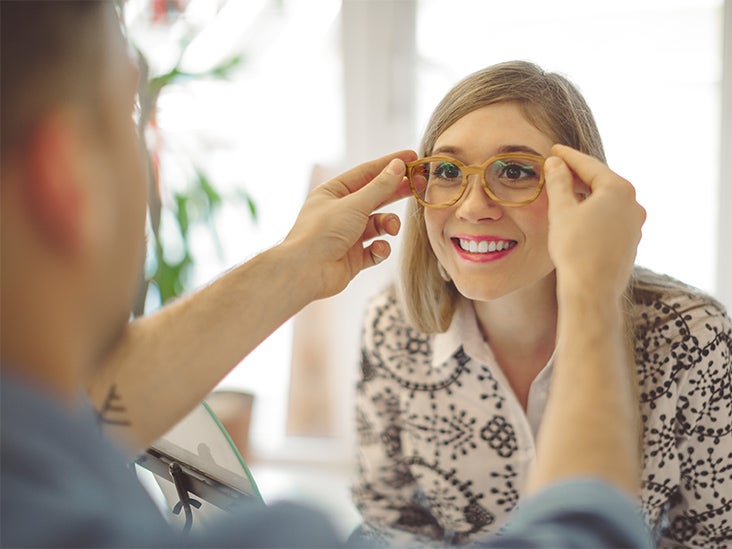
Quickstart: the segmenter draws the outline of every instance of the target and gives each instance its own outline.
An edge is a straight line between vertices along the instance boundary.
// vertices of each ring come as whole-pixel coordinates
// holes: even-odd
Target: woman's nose
[[[483,183],[480,176],[476,174],[472,174],[468,176],[468,183],[463,195],[456,204],[456,215],[460,218],[472,222],[477,222],[488,219],[491,220],[499,219],[503,214],[502,207],[497,203],[488,195],[483,187]]]

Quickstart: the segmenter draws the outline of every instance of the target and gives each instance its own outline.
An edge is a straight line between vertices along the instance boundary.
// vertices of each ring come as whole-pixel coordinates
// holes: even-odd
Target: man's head
[[[39,370],[83,382],[81,369],[91,366],[112,343],[127,320],[144,249],[145,182],[142,156],[132,118],[138,73],[129,58],[112,2],[22,1],[0,3],[2,93],[1,114],[2,177],[0,181],[2,216],[2,299],[2,368],[12,367],[22,371]]]
[[[52,109],[71,102],[89,103],[95,99],[98,75],[104,64],[100,23],[109,6],[102,2],[56,2],[51,0],[39,2],[10,1],[2,3],[2,47],[0,51],[2,75],[2,118],[3,156],[13,148],[9,145],[22,142],[39,118]]]

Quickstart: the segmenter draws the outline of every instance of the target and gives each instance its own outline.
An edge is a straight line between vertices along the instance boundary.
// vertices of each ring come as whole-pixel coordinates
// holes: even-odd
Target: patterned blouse
[[[531,384],[526,411],[520,406],[479,329],[471,302],[460,301],[447,332],[425,336],[409,326],[392,288],[370,302],[363,333],[361,377],[357,387],[357,425],[359,440],[359,475],[352,492],[364,520],[359,536],[399,544],[442,541],[464,545],[494,535],[519,499],[535,449],[535,443],[547,397],[552,368],[552,359]],[[732,547],[732,324],[723,306],[698,290],[643,269],[636,269],[633,302],[636,359],[643,435],[642,510],[661,547]]]

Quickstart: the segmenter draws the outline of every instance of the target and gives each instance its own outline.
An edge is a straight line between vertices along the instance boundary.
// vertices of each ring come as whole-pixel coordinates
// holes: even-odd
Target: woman
[[[407,214],[401,282],[372,300],[365,320],[361,379],[357,388],[357,417],[359,436],[359,474],[353,497],[365,520],[360,534],[392,542],[443,541],[455,544],[477,541],[498,530],[509,511],[518,503],[532,459],[552,371],[557,312],[554,268],[547,249],[547,198],[543,188],[542,164],[554,143],[562,143],[605,161],[601,139],[589,108],[575,87],[564,78],[526,62],[509,62],[490,67],[467,77],[448,93],[432,115],[421,145],[420,157],[433,159],[410,164],[408,172],[415,197]],[[638,387],[638,430],[643,442],[641,499],[643,512],[661,545],[722,546],[732,538],[732,463],[731,322],[723,307],[712,298],[677,281],[637,268],[627,294],[628,352],[636,367]],[[576,191],[581,196],[587,189],[577,178]]]

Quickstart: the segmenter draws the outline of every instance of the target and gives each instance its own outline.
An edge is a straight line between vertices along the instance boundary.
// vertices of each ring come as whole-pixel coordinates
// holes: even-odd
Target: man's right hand
[[[416,152],[407,150],[388,155],[360,165],[329,181],[320,185],[311,192],[301,210],[292,229],[281,246],[289,247],[291,257],[299,254],[298,268],[304,284],[313,288],[310,300],[329,297],[343,290],[350,281],[362,270],[377,264],[390,255],[390,245],[378,237],[384,234],[397,235],[401,223],[395,214],[373,213],[377,209],[411,194],[405,174],[405,162],[416,159]]]

